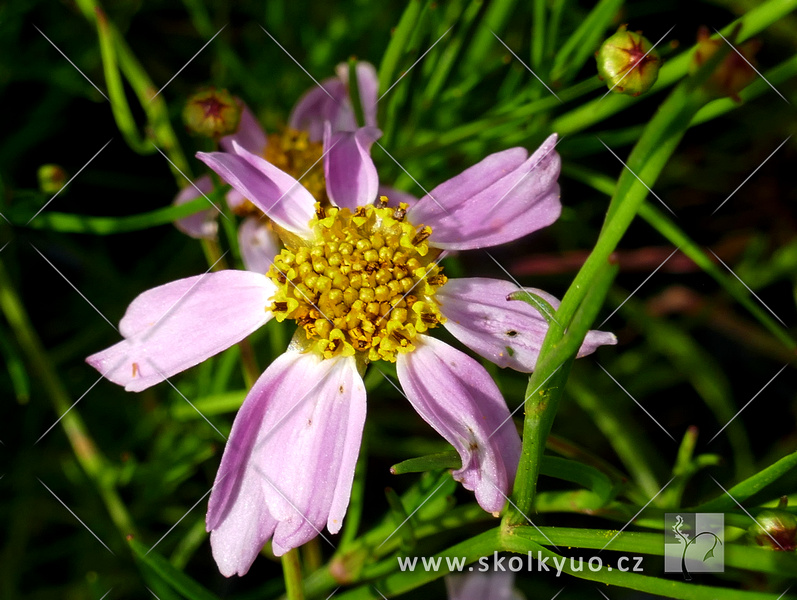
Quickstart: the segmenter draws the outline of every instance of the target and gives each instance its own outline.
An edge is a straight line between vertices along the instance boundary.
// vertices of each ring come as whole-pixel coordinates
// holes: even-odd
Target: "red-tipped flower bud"
[[[706,82],[705,86],[712,95],[719,97],[729,97],[738,102],[741,101],[737,94],[755,79],[756,73],[752,65],[755,65],[754,55],[759,51],[761,43],[757,40],[749,40],[742,44],[734,47],[717,67]],[[690,74],[696,71],[727,42],[722,39],[712,39],[707,27],[700,27],[697,38],[698,42],[689,70]]]
[[[636,96],[650,89],[657,79],[661,61],[657,52],[652,49],[652,44],[639,32],[629,32],[626,25],[621,25],[616,33],[603,42],[596,55],[599,77],[607,83],[611,91]]]
[[[57,192],[64,186],[67,181],[67,173],[60,165],[52,164],[46,164],[39,167],[37,175],[39,187],[40,191],[46,194],[53,194]]]
[[[767,548],[780,551],[794,551],[797,547],[797,516],[783,510],[769,509],[761,512],[756,519],[757,523],[751,526],[749,531],[756,543]],[[782,500],[778,508],[782,508],[785,504]]]
[[[195,134],[216,139],[234,133],[239,126],[242,110],[241,106],[228,91],[211,88],[198,92],[189,98],[183,112],[183,119],[188,129]]]

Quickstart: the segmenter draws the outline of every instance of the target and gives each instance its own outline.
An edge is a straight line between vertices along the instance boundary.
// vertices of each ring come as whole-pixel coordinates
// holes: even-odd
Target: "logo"
[[[692,581],[691,573],[709,572],[715,573],[724,571],[724,513],[666,513],[664,535],[664,571],[670,573],[682,573],[685,581]]]

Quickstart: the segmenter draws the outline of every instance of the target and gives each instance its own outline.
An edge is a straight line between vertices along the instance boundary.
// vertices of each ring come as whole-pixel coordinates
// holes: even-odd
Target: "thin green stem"
[[[359,85],[359,80],[357,74],[357,58],[352,56],[348,61],[348,79],[349,95],[353,110],[356,124],[362,128],[365,124],[365,120]]]
[[[544,442],[552,424],[564,381],[560,381],[556,373],[560,370],[565,371],[604,300],[613,276],[607,273],[610,256],[630,225],[648,192],[648,186],[654,183],[688,127],[690,120],[707,99],[699,87],[728,51],[722,48],[693,76],[675,88],[645,129],[639,141],[633,149],[619,180],[597,243],[566,293],[556,314],[556,321],[549,326],[534,372],[529,381],[529,389],[545,400],[543,404],[527,409],[524,431],[522,456],[514,487],[515,506],[506,514],[509,525],[520,525],[532,509]],[[579,335],[569,329],[578,321],[579,311],[582,312]],[[551,393],[544,387],[549,379],[554,379]]]
[[[299,555],[299,550],[295,548],[285,553],[282,557],[283,574],[285,579],[287,600],[304,600],[305,596],[304,592],[302,568]]]
[[[154,140],[152,150],[146,149],[146,144],[133,150],[148,153],[155,151],[155,145],[169,157],[169,166],[179,186],[185,185],[184,175],[190,177],[191,173],[190,167],[171,124],[166,103],[155,87],[149,76],[114,25],[107,21],[102,26],[107,28],[104,33],[114,45],[116,62],[135,93],[147,117],[149,128],[149,136]],[[78,7],[89,22],[96,22],[104,13],[99,3],[95,0],[77,0]],[[123,110],[120,97],[115,110]],[[117,83],[108,83],[112,88]]]
[[[117,529],[122,537],[136,533],[133,522],[114,486],[112,477],[108,477],[109,466],[106,459],[98,449],[78,413],[70,410],[72,402],[60,379],[52,367],[52,363],[31,323],[23,304],[16,291],[2,261],[0,261],[0,307],[26,356],[30,369],[38,375],[38,379],[50,397],[74,453],[83,470],[95,486],[103,501]]]

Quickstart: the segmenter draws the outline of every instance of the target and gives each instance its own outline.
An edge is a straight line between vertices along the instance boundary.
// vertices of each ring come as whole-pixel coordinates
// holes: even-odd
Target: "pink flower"
[[[545,320],[525,303],[506,301],[506,293],[515,289],[504,281],[475,278],[448,280],[439,264],[442,251],[476,248],[509,242],[554,222],[560,211],[558,176],[560,164],[553,135],[531,156],[521,147],[494,154],[434,189],[412,206],[388,207],[386,197],[376,201],[379,181],[368,151],[381,132],[372,127],[335,132],[328,122],[324,129],[324,173],[329,204],[321,204],[296,179],[234,141],[231,152],[201,153],[197,156],[273,221],[285,244],[265,275],[250,272],[224,271],[174,282],[143,293],[132,303],[119,326],[125,340],[86,359],[109,379],[134,391],[145,389],[238,342],[271,318],[295,320],[299,327],[287,351],[269,366],[250,391],[235,420],[210,499],[207,520],[214,557],[223,575],[245,574],[268,538],[278,556],[314,538],[324,528],[338,533],[348,505],[366,411],[363,373],[369,361],[395,361],[400,382],[416,412],[458,450],[463,465],[453,474],[487,511],[499,513],[510,491],[520,456],[520,439],[508,409],[495,383],[478,361],[428,334],[441,324],[477,352],[503,366],[532,370],[545,330]],[[614,341],[613,335],[591,331],[580,353]]]
[[[236,133],[220,138],[219,145],[224,152],[233,152],[233,143],[277,163],[287,162],[292,175],[298,178],[319,159],[321,154],[324,123],[329,121],[333,132],[356,130],[357,126],[348,89],[348,64],[342,63],[336,67],[337,76],[321,81],[321,87],[315,86],[303,95],[291,112],[288,128],[280,133],[267,135],[248,106],[241,99],[236,99],[241,105],[241,118]],[[261,273],[267,271],[274,257],[279,253],[281,245],[279,238],[262,213],[234,188],[227,195],[226,200],[232,211],[244,217],[237,233],[242,261],[246,269]],[[367,126],[376,127],[376,107],[378,80],[374,66],[361,61],[356,67],[359,92]],[[175,226],[185,234],[198,239],[214,239],[218,232],[218,210],[211,208],[175,222]],[[173,201],[175,205],[186,203],[212,191],[213,184],[209,174],[195,179],[194,186],[189,186],[180,191]],[[324,175],[319,169],[317,180]]]

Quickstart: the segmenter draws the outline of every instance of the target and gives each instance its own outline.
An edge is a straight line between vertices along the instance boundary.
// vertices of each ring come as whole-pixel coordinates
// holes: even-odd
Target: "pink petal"
[[[272,545],[275,553],[279,555],[312,539],[326,526],[334,534],[340,529],[348,504],[365,418],[365,389],[353,358],[323,360],[315,354],[289,351],[276,359],[254,385],[236,418],[209,504],[207,524],[210,530],[218,529],[237,504],[251,504],[256,498],[278,522]],[[244,472],[257,472],[260,492],[249,499],[240,493]]]
[[[267,322],[273,316],[267,309],[276,287],[266,276],[244,271],[219,271],[172,282],[144,292],[131,303],[120,323],[119,330],[125,340],[85,359],[88,363],[113,382],[123,386],[129,391],[140,391],[195,365],[238,342]]]
[[[242,101],[238,99],[242,106],[242,112],[238,130],[233,134],[221,138],[219,142],[221,149],[227,152],[234,152],[233,142],[238,143],[242,147],[255,154],[262,154],[266,148],[267,142],[267,138],[265,133],[250,108]]]
[[[235,495],[237,501],[231,503],[228,509],[211,532],[210,538],[212,553],[220,572],[226,577],[246,574],[268,539],[272,536],[277,524],[268,511],[263,497],[262,482],[258,473],[253,469],[243,468],[236,480]],[[217,485],[221,482],[217,474]],[[220,468],[219,475],[223,472]]]
[[[550,136],[530,158],[526,159],[526,149],[514,148],[490,155],[454,178],[439,185],[419,201],[408,213],[408,219],[415,225],[425,224],[433,228],[429,240],[430,245],[445,249],[470,249],[492,246],[512,241],[553,223],[562,211],[557,180],[560,168],[560,158],[554,149],[557,137],[556,134]]]
[[[246,197],[239,192],[235,188],[231,188],[225,196],[226,201],[230,209],[234,211],[247,201]]]
[[[427,336],[417,336],[414,352],[399,354],[397,364],[398,377],[409,400],[418,413],[459,452],[463,467],[453,473],[454,478],[462,483],[465,488],[474,491],[478,502],[487,512],[500,512],[510,491],[519,460],[521,446],[520,439],[507,407],[496,385],[484,368],[475,360],[445,343]]]
[[[233,142],[235,153],[218,152],[208,153],[199,152],[196,157],[204,162],[236,190],[251,201],[270,218],[289,231],[304,237],[309,236],[311,231],[308,225],[314,214],[315,199],[302,185],[289,175],[259,156],[255,155]]]
[[[325,79],[317,86],[309,90],[298,102],[291,114],[289,124],[291,128],[307,131],[312,142],[323,139],[325,122],[330,122],[333,133],[344,131],[352,132],[358,128],[348,90],[348,65],[342,62],[336,69],[337,77]],[[359,62],[356,67],[359,92],[364,114],[366,126],[376,127],[376,120],[378,81],[375,68],[369,63]]]
[[[255,217],[247,217],[239,227],[238,234],[241,257],[247,270],[265,274],[271,266],[275,257],[281,250],[280,238],[269,228],[265,219],[261,220]]]
[[[373,142],[381,136],[381,132],[376,128],[365,127],[353,132],[332,133],[329,123],[327,123],[324,138],[324,165],[327,194],[334,205],[351,209],[373,203],[378,192],[378,177],[375,166],[369,154]]]
[[[297,547],[318,535],[325,525],[332,534],[338,532],[347,509],[365,419],[366,401],[365,389],[353,358],[321,359],[311,352],[292,359],[302,368],[286,378],[280,392],[269,392],[274,401],[269,420],[262,427],[267,431],[262,450],[269,459],[263,463],[264,492],[270,512],[280,521],[274,534],[273,545],[275,553]]]
[[[503,368],[508,367],[523,372],[533,372],[549,324],[536,309],[522,301],[508,301],[506,296],[519,290],[518,286],[509,281],[485,278],[464,278],[450,280],[437,291],[436,297],[440,305],[440,310],[447,320],[444,326],[459,340],[475,352]],[[614,334],[598,331],[590,331],[579,351],[578,358],[592,353],[601,345],[617,343]],[[541,297],[557,309],[560,301],[544,291],[532,288],[525,288],[530,292]]]
[[[218,211],[212,207],[207,210],[200,211],[190,216],[175,221],[174,225],[185,234],[197,239],[215,239],[218,229],[217,219]],[[196,187],[190,185],[182,189],[174,199],[173,204],[177,207],[212,191],[213,187],[212,179],[208,174],[198,178],[193,182]]]
[[[371,64],[364,61],[359,61],[356,66],[358,88],[366,126],[377,127],[377,98],[379,83],[375,67]],[[349,72],[348,63],[340,63],[336,68],[336,73],[348,90]],[[344,100],[345,105],[345,110],[349,112],[353,121],[353,111],[351,107],[351,101],[347,95]],[[342,130],[339,126],[337,130]]]
[[[385,196],[388,198],[388,206],[393,207],[398,207],[399,203],[406,203],[411,207],[418,203],[419,199],[416,196],[389,186],[380,185],[378,191],[378,197]]]
[[[337,78],[330,78],[321,82],[321,87],[315,86],[303,95],[294,108],[289,119],[289,126],[294,129],[307,131],[311,141],[319,141],[323,139],[325,122],[335,123],[335,131],[346,130],[350,131],[356,129],[353,113],[350,113],[350,121],[346,122],[347,113],[341,112],[341,104],[348,95],[347,86]]]

